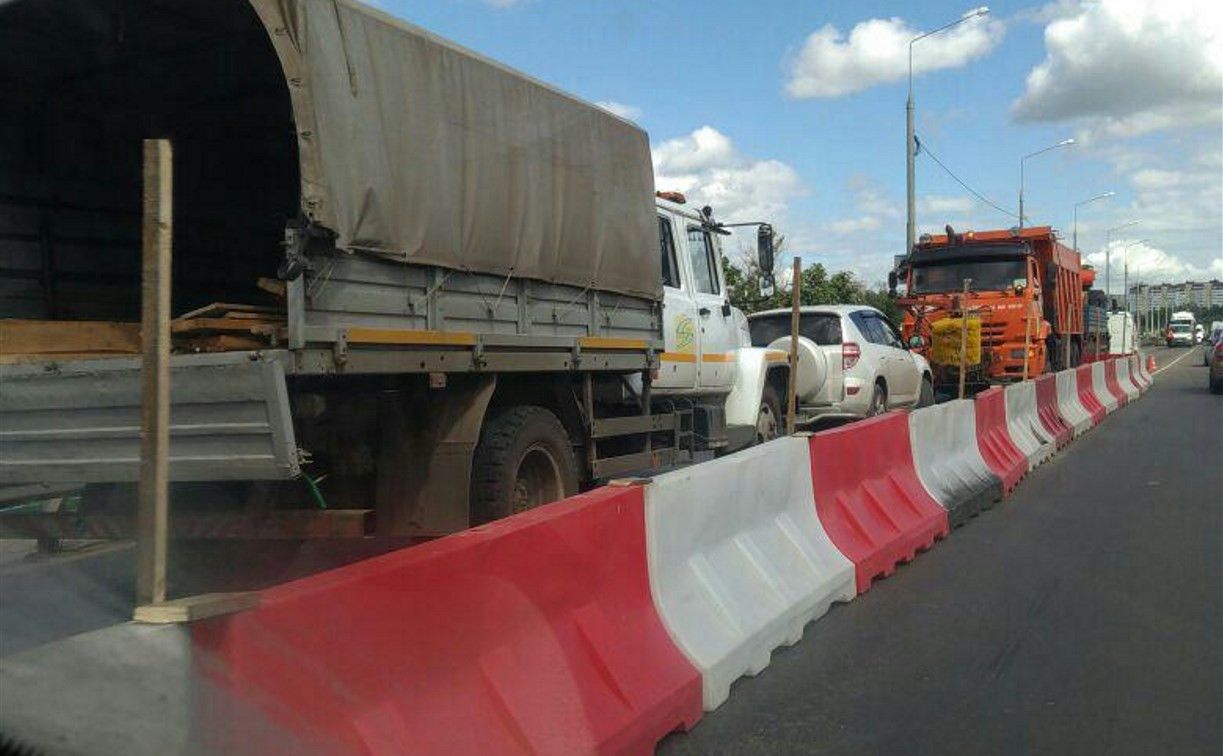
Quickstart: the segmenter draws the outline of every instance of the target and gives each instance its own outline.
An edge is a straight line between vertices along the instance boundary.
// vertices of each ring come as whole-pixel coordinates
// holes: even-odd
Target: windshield
[[[800,315],[800,335],[822,346],[840,344],[842,339],[840,318],[838,314],[822,313],[809,313]],[[750,318],[749,323],[752,345],[762,347],[767,346],[776,340],[790,335],[791,315],[787,312],[774,315]]]
[[[1172,331],[1182,333],[1191,331],[1191,326],[1187,324],[1181,323],[1174,323],[1170,326]]]
[[[962,290],[965,279],[971,279],[970,290],[975,291],[1000,290],[1009,288],[1017,284],[1027,286],[1026,258],[1001,259],[992,257],[986,259],[978,258],[962,259],[918,264],[913,268],[909,293],[918,294],[954,292]]]

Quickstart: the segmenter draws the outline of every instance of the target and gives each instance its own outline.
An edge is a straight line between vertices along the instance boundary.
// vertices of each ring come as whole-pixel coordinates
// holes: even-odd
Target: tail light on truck
[[[842,358],[843,370],[848,370],[858,363],[861,355],[861,351],[859,345],[853,342],[847,342],[842,345]]]

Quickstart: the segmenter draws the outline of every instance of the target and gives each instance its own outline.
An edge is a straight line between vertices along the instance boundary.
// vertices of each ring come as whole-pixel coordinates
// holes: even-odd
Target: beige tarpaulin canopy
[[[337,233],[340,248],[367,251],[398,260],[596,288],[655,298],[660,295],[660,268],[653,208],[653,180],[647,135],[641,129],[604,111],[367,6],[348,0],[250,0],[268,31],[284,69],[293,104],[300,151],[303,209],[313,220]]]

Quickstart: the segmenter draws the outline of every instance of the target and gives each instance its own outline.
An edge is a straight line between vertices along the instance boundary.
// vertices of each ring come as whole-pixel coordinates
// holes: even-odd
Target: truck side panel
[[[52,371],[41,365],[0,366],[0,484],[87,482],[131,482],[139,479],[140,453],[141,364],[138,357],[58,363]],[[175,481],[289,479],[300,473],[281,352],[174,356],[171,367],[170,478]]]

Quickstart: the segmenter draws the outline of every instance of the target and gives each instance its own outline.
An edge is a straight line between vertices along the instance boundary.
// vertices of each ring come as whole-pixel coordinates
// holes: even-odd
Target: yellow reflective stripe
[[[578,338],[579,346],[585,348],[619,350],[644,350],[647,346],[647,341],[640,339],[635,339],[604,337],[592,337],[588,336]]]
[[[688,353],[668,352],[663,352],[661,356],[662,361],[694,363],[698,360],[695,354]]]
[[[712,354],[704,354],[701,359],[705,362],[730,362],[734,361],[734,356],[730,354],[720,353],[714,353]]]

